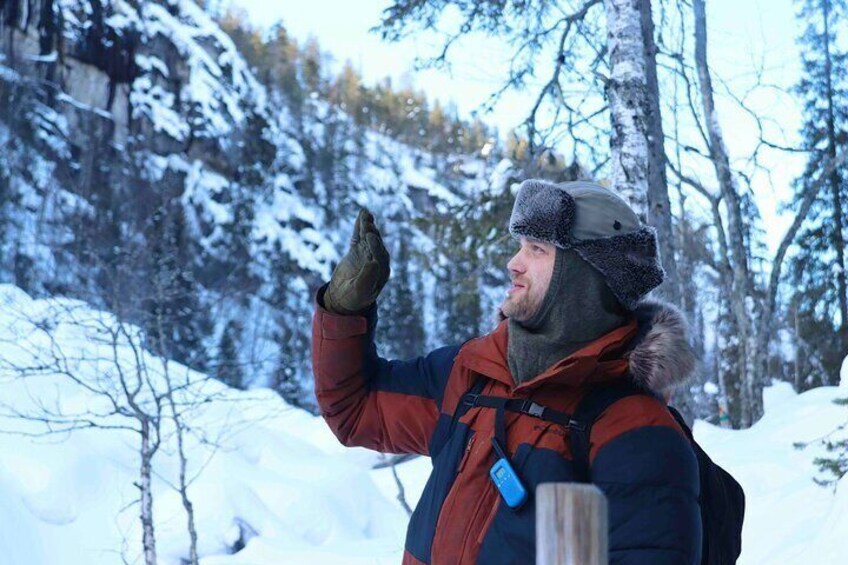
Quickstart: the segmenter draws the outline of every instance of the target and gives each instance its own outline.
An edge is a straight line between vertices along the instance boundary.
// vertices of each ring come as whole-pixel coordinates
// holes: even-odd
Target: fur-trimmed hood
[[[638,324],[638,333],[628,346],[629,373],[638,386],[660,393],[665,393],[686,382],[693,374],[696,364],[696,356],[689,342],[689,325],[683,313],[672,304],[655,300],[644,300],[637,305],[633,312]]]

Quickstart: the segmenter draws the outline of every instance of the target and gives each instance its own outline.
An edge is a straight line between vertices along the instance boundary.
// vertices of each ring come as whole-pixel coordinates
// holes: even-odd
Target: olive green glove
[[[366,209],[362,209],[356,219],[349,249],[335,269],[324,295],[324,308],[338,314],[357,314],[365,310],[375,302],[390,275],[390,259],[379,232],[374,223],[373,215]]]

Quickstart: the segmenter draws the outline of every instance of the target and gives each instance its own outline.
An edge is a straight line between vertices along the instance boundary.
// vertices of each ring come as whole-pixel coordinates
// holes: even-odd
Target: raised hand
[[[339,314],[354,314],[362,312],[375,302],[390,275],[390,258],[379,231],[375,225],[373,215],[366,209],[362,209],[356,219],[349,249],[335,269],[324,297],[324,305],[326,309]]]

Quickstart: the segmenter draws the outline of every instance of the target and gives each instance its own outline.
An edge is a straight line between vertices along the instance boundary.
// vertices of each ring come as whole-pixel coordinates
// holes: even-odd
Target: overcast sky
[[[433,70],[414,72],[415,57],[431,55],[439,45],[433,37],[416,36],[395,44],[386,44],[368,30],[379,23],[381,12],[392,3],[388,0],[281,0],[230,0],[232,4],[243,7],[255,24],[266,27],[280,20],[299,41],[315,35],[324,50],[332,54],[339,64],[350,59],[368,82],[375,82],[388,75],[397,80],[411,80],[431,98],[454,102],[463,115],[469,115],[498,87],[506,74],[507,48],[498,41],[478,36],[466,40],[453,52],[451,72]],[[753,151],[756,132],[752,122],[728,96],[723,95],[722,80],[739,96],[745,95],[757,77],[756,70],[762,67],[764,81],[786,89],[796,83],[800,66],[794,4],[792,0],[707,0],[710,61],[715,76],[719,113],[730,151],[735,159],[746,159]],[[800,170],[801,160],[788,158],[784,155],[766,153],[763,160],[772,176],[770,184],[763,173],[755,184],[755,190],[769,235],[769,246],[774,248],[790,220],[779,216],[777,202],[789,198],[790,183]],[[760,113],[774,119],[773,137],[778,137],[777,124],[790,136],[777,141],[793,142],[800,122],[799,107],[790,95],[759,88],[746,99]],[[533,102],[532,93],[512,92],[505,96],[492,115],[483,117],[505,132],[525,118]]]
[[[415,37],[396,44],[386,44],[368,30],[379,23],[381,12],[392,3],[387,0],[281,0],[230,0],[232,4],[244,7],[254,23],[264,27],[281,20],[294,36],[302,40],[312,35],[339,61],[351,60],[369,81],[376,81],[388,75],[400,79],[405,73],[413,76],[417,86],[424,88],[430,96],[454,100],[462,111],[468,112],[477,107],[500,83],[504,74],[503,64],[509,52],[496,41],[478,37],[465,42],[462,47],[453,52],[451,73],[432,71],[414,73],[415,56],[433,54],[437,45],[432,38]],[[797,73],[796,25],[792,0],[709,0],[707,4],[709,21],[711,63],[720,77],[738,82],[762,61],[771,72],[773,80],[785,80],[787,73]],[[501,125],[522,120],[527,110],[527,99],[515,94],[509,98],[494,118]],[[521,111],[513,118],[511,105],[517,103]]]

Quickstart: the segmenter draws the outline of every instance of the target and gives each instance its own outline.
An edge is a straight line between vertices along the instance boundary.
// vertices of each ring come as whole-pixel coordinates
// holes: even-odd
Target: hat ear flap
[[[665,273],[659,255],[655,229],[645,226],[636,231],[604,238],[577,241],[574,245],[575,251],[586,261],[601,272],[607,284],[619,300],[627,309],[632,310],[643,297],[663,282]]]

